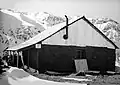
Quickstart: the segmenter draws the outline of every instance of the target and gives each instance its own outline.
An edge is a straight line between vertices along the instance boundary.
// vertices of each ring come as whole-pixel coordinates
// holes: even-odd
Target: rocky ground
[[[102,75],[92,75],[80,76],[76,76],[76,74],[73,74],[61,76],[60,75],[58,76],[54,75],[42,74],[37,74],[30,72],[29,73],[41,79],[50,80],[50,81],[63,82],[78,83],[85,83],[89,85],[120,85],[120,74],[108,75],[100,76]]]

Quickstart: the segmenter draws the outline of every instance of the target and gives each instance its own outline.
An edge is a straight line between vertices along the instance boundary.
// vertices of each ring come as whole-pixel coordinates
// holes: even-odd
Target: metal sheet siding
[[[112,48],[114,49],[115,47],[102,36],[94,29],[87,23],[83,20],[81,20],[77,21],[77,22],[73,24],[68,27],[68,39],[66,40],[63,39],[63,35],[65,34],[65,29],[62,30],[54,35],[50,37],[44,41],[43,40],[43,44],[59,45],[69,45],[84,46],[92,46],[105,47]]]

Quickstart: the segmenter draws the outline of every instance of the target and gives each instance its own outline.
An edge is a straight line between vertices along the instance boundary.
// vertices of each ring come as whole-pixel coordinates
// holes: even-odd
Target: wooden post
[[[17,51],[16,50],[17,60],[17,67],[19,67],[19,56]]]
[[[28,52],[28,60],[27,65],[28,63],[28,69],[29,67],[29,49]]]
[[[24,68],[24,64],[22,52],[23,51],[19,52],[19,56],[20,55],[23,66]]]
[[[36,52],[37,55],[37,59],[36,57],[37,60],[36,61],[37,69],[39,69],[39,51],[41,47],[41,43],[39,43],[35,45],[35,47],[37,54]]]
[[[10,53],[9,61],[8,61],[11,66],[12,61],[11,63],[12,54],[11,56],[11,50]]]
[[[9,57],[11,55],[9,50],[8,53]]]
[[[37,49],[37,71],[39,68],[39,49]]]
[[[15,63],[14,62],[14,51],[11,51],[12,61],[13,67]]]

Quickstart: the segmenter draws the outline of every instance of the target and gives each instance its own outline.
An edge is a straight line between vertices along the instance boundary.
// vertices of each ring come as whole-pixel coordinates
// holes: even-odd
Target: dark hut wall
[[[23,56],[24,64],[31,67],[35,69],[37,69],[37,48],[36,50],[33,46],[33,48],[29,48],[29,49],[23,51]],[[40,51],[40,50],[39,49],[39,51]]]
[[[23,51],[24,60],[26,65],[28,65],[28,59],[29,61],[29,66],[33,68],[37,69],[37,50],[38,52],[38,65],[39,71],[43,72],[44,71],[48,70],[52,71],[65,72],[73,72],[75,71],[74,58],[75,57],[77,52],[76,51],[77,48],[74,46],[69,46],[71,47],[67,46],[52,45],[48,45],[44,44],[40,49],[33,48]],[[29,59],[28,56],[28,54],[29,55]],[[29,50],[29,54],[28,53]]]
[[[115,49],[111,49],[104,47],[97,47],[87,46],[86,49],[86,55],[88,66],[89,69],[92,70],[99,70],[99,71],[103,69],[107,70],[108,71],[114,71],[115,69],[115,56],[116,58],[115,53]]]
[[[40,49],[32,48],[27,50],[27,51],[24,51],[24,60],[26,65],[28,65],[28,59],[29,61],[29,66],[35,69],[39,69],[40,72],[43,72],[49,70],[49,71],[64,72],[74,72],[76,71],[75,66],[74,59],[79,59],[86,58],[87,60],[89,70],[98,70],[105,69],[110,71],[114,71],[115,63],[115,51],[114,49],[110,49],[102,47],[95,47],[89,46],[85,47],[75,46],[66,46],[54,45],[42,44],[41,48]],[[28,56],[28,50],[29,50],[29,58],[26,56]],[[80,52],[84,54],[79,54]],[[37,51],[38,53],[38,58],[37,55]],[[37,65],[37,61],[38,63],[38,68]]]
[[[43,41],[42,40],[42,44],[41,48],[36,50],[36,49],[37,48],[33,47],[27,50],[30,50],[29,55],[29,65],[34,68],[38,68],[41,72],[48,70],[56,71],[61,72],[74,72],[75,70],[74,58],[76,58],[78,52],[79,51],[82,53],[81,51],[83,51],[83,55],[80,54],[79,56],[83,56],[82,57],[87,59],[88,65],[89,70],[99,70],[101,69],[114,70],[115,54],[115,47],[108,41],[99,33],[89,25],[89,24],[82,20],[79,20],[68,27],[68,38],[67,40],[63,39],[64,34],[66,34],[64,29],[60,31],[48,38]],[[105,63],[108,59],[110,62],[105,65],[108,65],[104,67],[103,63],[102,65],[101,62],[103,59]],[[84,46],[95,46],[90,48],[88,48]],[[111,50],[107,49],[109,48],[112,48]],[[37,64],[35,63],[40,62]],[[79,60],[81,57],[79,58],[78,56]],[[83,46],[85,47],[80,47]],[[108,48],[106,48],[107,46]],[[38,58],[37,56],[38,54]],[[109,59],[110,57],[110,61]],[[79,47],[79,50],[78,49]],[[84,52],[83,50],[84,49]],[[112,57],[114,58],[111,58]],[[95,62],[92,62],[93,61]]]

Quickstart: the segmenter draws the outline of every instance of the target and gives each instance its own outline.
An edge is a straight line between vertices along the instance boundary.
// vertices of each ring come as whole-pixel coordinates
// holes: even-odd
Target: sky
[[[89,18],[100,18],[105,17],[110,18],[118,22],[119,24],[120,22],[120,9],[119,11],[120,7],[120,0],[0,0],[0,7],[3,8],[9,8],[16,9],[21,11],[25,11],[36,12],[34,11],[43,12],[47,12],[51,13],[55,15],[63,16],[65,15],[74,16],[78,15],[80,16],[84,15]]]

